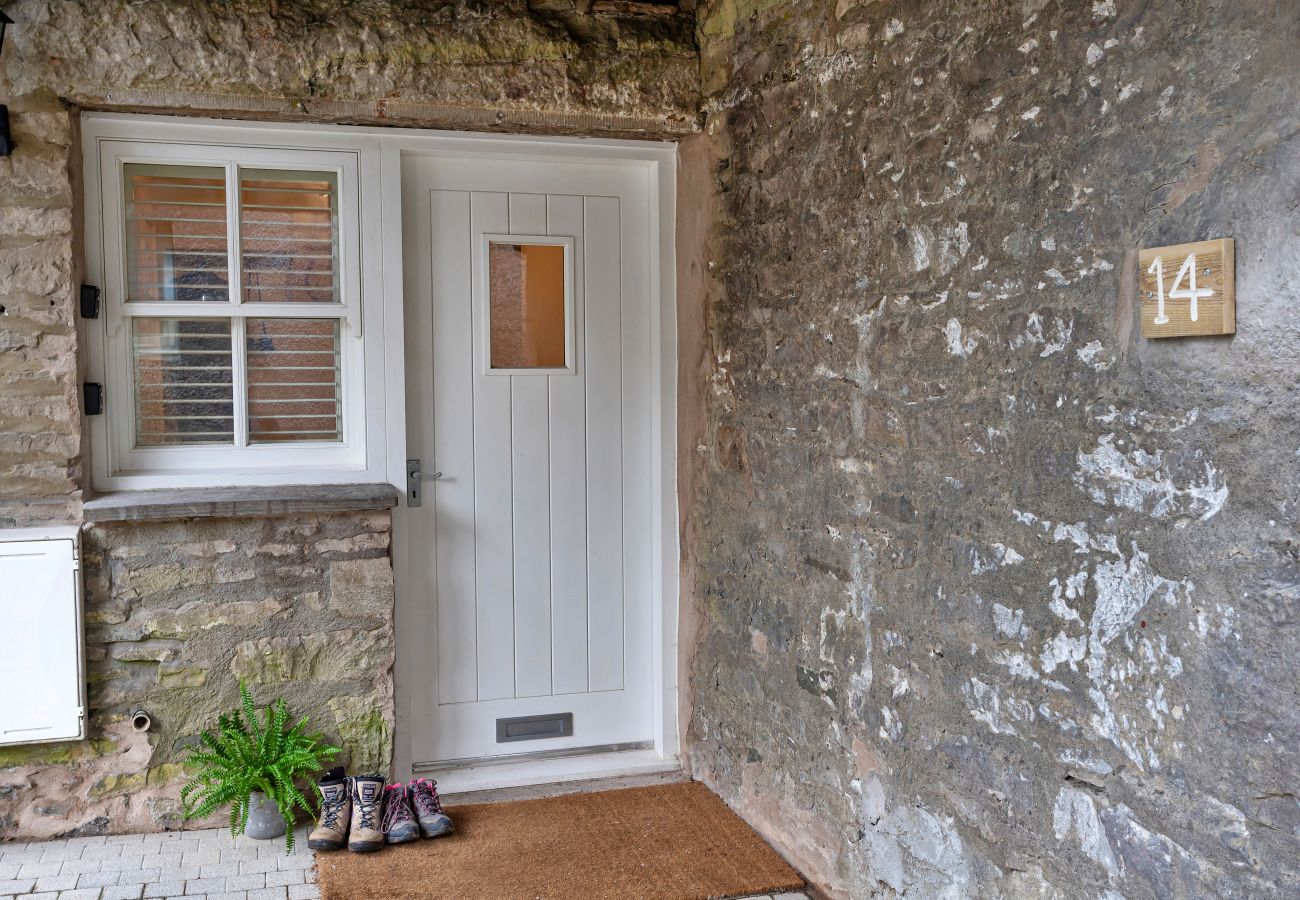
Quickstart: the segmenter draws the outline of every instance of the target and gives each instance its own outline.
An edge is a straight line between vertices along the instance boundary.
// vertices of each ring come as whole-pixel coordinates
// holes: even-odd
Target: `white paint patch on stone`
[[[1127,559],[1117,553],[1118,559],[1097,564],[1092,572],[1097,596],[1089,628],[1089,651],[1086,667],[1091,686],[1088,694],[1096,709],[1090,722],[1098,733],[1113,743],[1141,770],[1159,768],[1159,761],[1148,743],[1145,754],[1135,741],[1144,732],[1126,717],[1117,719],[1111,706],[1111,697],[1137,671],[1131,660],[1122,660],[1123,666],[1107,667],[1107,645],[1131,628],[1141,610],[1158,594],[1169,604],[1176,603],[1180,589],[1184,594],[1192,589],[1189,583],[1172,581],[1157,574],[1150,568],[1149,557],[1135,545],[1131,544],[1132,555]]]
[[[1027,346],[1043,346],[1039,356],[1045,358],[1063,350],[1070,342],[1074,325],[1073,319],[1068,322],[1058,317],[1053,317],[1052,336],[1048,338],[1042,315],[1035,311],[1027,317],[1024,331],[1011,339],[1009,345],[1012,350]]]
[[[892,896],[934,898],[938,900],[962,900],[970,895],[971,877],[962,842],[951,817],[937,817],[917,802],[888,803],[881,780],[873,776],[859,791],[859,818],[862,830],[861,852],[853,854],[854,864],[863,868],[862,882],[886,887]]]
[[[1087,47],[1086,56],[1086,61],[1089,66],[1093,66],[1103,58],[1104,52],[1100,46],[1094,42]]]
[[[1163,121],[1167,121],[1173,117],[1173,110],[1170,103],[1175,93],[1175,88],[1172,84],[1162,90],[1157,101],[1157,117]]]
[[[1039,658],[1039,663],[1044,673],[1051,673],[1061,664],[1068,664],[1072,671],[1078,671],[1078,663],[1084,659],[1087,651],[1087,639],[1083,636],[1069,637],[1064,631],[1060,631],[1050,640],[1043,645]]]
[[[991,545],[989,557],[982,556],[976,549],[971,549],[972,567],[972,574],[977,576],[994,571],[1003,566],[1015,565],[1023,561],[1024,557],[1017,551],[999,542]]]
[[[969,237],[968,222],[960,221],[944,230],[940,236],[938,263],[940,271],[945,274],[952,270],[969,251],[971,244]]]
[[[1113,364],[1113,358],[1103,361],[1099,358],[1105,351],[1104,345],[1100,341],[1092,340],[1076,351],[1076,356],[1086,365],[1098,372],[1107,371]]]
[[[1068,748],[1058,753],[1058,759],[1064,764],[1072,768],[1080,769],[1097,776],[1109,776],[1113,771],[1113,767],[1104,760],[1089,753],[1073,748]]]
[[[943,329],[947,345],[947,350],[950,355],[962,358],[968,358],[977,346],[976,340],[970,336],[963,336],[963,330],[960,321],[956,318],[950,318]]]
[[[1075,600],[1082,598],[1088,575],[1086,569],[1068,576],[1063,586],[1058,577],[1053,577],[1049,583],[1053,590],[1053,596],[1048,608],[1057,616],[1067,622],[1082,622],[1079,612],[1066,601]]]
[[[968,685],[964,686],[963,691],[968,709],[974,718],[988,726],[993,733],[1019,736],[1012,723],[1019,722],[1034,722],[1036,715],[1034,708],[1028,703],[1014,696],[1002,697],[994,686],[988,684],[978,678],[972,677]]]
[[[908,230],[909,242],[912,259],[912,267],[914,272],[921,272],[930,266],[930,249],[933,243],[933,234],[927,226],[918,226]]]
[[[1019,523],[1027,526],[1031,526],[1040,521],[1038,517],[1032,513],[1019,510],[1013,510],[1013,515]]]
[[[1006,669],[1013,677],[1034,681],[1041,681],[1040,677],[1033,664],[1031,659],[1021,652],[999,651],[992,656],[992,661]]]
[[[1148,555],[1132,543],[1132,555],[1126,560],[1122,557],[1114,561],[1101,562],[1095,565],[1092,578],[1096,589],[1096,600],[1090,623],[1091,642],[1095,655],[1134,623],[1139,611],[1158,593],[1167,599],[1184,582],[1176,582],[1158,575],[1150,568]]]
[[[1077,836],[1081,851],[1088,857],[1101,865],[1109,875],[1118,875],[1118,865],[1092,799],[1087,793],[1073,787],[1064,787],[1059,791],[1053,810],[1053,830],[1058,841],[1064,841],[1072,834]]]
[[[1219,513],[1228,498],[1229,492],[1210,460],[1203,460],[1203,475],[1183,486],[1176,485],[1166,465],[1163,450],[1149,453],[1138,447],[1124,454],[1115,445],[1115,434],[1100,436],[1097,447],[1087,453],[1080,451],[1076,458],[1078,468],[1073,481],[1099,505],[1111,505],[1145,513],[1156,519],[1171,519],[1178,525],[1186,525],[1190,520],[1205,521]]]
[[[1013,611],[1009,608],[995,602],[993,606],[993,620],[996,631],[1005,638],[1023,638],[1027,632],[1023,624],[1023,610],[1019,609]]]

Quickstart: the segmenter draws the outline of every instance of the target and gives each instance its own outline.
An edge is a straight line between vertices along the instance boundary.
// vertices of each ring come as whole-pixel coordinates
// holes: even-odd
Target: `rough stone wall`
[[[453,127],[602,131],[686,131],[694,129],[698,106],[698,62],[694,47],[692,3],[664,4],[611,0],[126,0],[18,0],[6,7],[13,20],[6,69],[13,95],[48,93],[88,108],[186,108],[315,120],[383,121]]]
[[[1300,6],[1280,0],[1231,5],[1205,0],[919,0],[915,2],[708,0],[697,11],[720,210],[709,257],[719,284],[707,316],[711,374],[692,538],[701,635],[692,670],[691,758],[696,769],[834,897],[1292,897],[1300,893],[1300,725],[1295,668],[1300,582],[1300,328],[1296,314],[1300,220]],[[1224,236],[1237,239],[1238,334],[1233,338],[1143,341],[1134,327],[1135,248]]]
[[[181,762],[201,731],[214,727],[219,714],[236,708],[240,678],[247,682],[259,706],[283,696],[291,711],[344,747],[350,770],[388,772],[392,751],[393,579],[389,556],[390,516],[385,512],[256,519],[206,519],[181,522],[105,524],[88,528],[83,537],[90,741],[0,749],[0,835],[32,838],[159,829],[180,825],[178,794],[184,778]],[[153,716],[149,733],[134,732],[130,719],[137,708]]]
[[[73,521],[79,513],[81,432],[74,302],[75,243],[73,226],[74,134],[72,118],[57,102],[32,98],[10,105],[11,133],[21,149],[8,157],[0,157],[0,526],[43,521]]]

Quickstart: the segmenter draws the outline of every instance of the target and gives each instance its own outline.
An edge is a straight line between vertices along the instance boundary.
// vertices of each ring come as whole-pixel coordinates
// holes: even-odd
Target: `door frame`
[[[653,745],[648,749],[548,758],[547,754],[483,766],[468,765],[438,775],[445,791],[484,789],[678,768],[678,683],[679,550],[677,491],[677,352],[675,219],[677,147],[670,142],[524,136],[413,130],[374,130],[381,134],[382,225],[385,307],[403,312],[392,321],[404,323],[402,203],[402,160],[410,156],[470,159],[494,158],[521,161],[580,161],[594,165],[613,163],[643,167],[649,180],[651,317],[652,509],[651,613]],[[394,775],[403,782],[412,775],[411,721],[412,693],[411,653],[404,652],[402,636],[415,608],[408,567],[412,552],[407,543],[413,536],[404,502],[394,509],[392,550],[396,587],[396,630]],[[399,326],[384,341],[400,362],[401,409],[405,410],[404,330]],[[393,436],[395,446],[407,447],[403,414],[401,434]],[[395,470],[389,475],[404,497],[405,485]]]

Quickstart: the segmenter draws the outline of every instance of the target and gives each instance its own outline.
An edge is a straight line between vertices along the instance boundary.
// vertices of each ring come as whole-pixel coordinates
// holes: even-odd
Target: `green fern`
[[[277,806],[286,824],[286,852],[293,851],[296,809],[312,815],[312,806],[296,784],[299,779],[316,776],[342,749],[325,743],[322,735],[303,733],[308,719],[304,717],[286,730],[289,717],[282,697],[266,708],[259,723],[248,687],[240,681],[241,705],[231,713],[219,715],[217,733],[207,732],[201,735],[201,746],[192,750],[184,762],[194,777],[182,788],[181,797],[185,819],[204,818],[229,803],[231,835],[242,835],[247,825],[251,793],[258,790]]]

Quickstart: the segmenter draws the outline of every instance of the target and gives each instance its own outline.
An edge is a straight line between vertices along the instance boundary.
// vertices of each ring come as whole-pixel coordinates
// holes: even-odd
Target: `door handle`
[[[420,507],[422,503],[422,480],[436,480],[441,478],[443,474],[440,470],[430,473],[421,471],[421,459],[407,459],[406,473],[407,479],[407,507]]]

